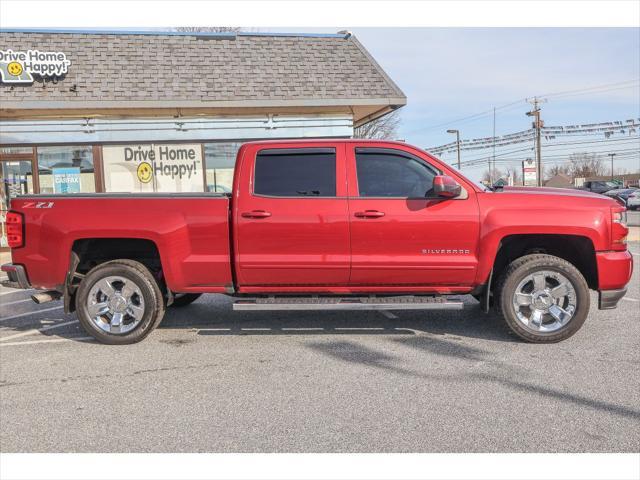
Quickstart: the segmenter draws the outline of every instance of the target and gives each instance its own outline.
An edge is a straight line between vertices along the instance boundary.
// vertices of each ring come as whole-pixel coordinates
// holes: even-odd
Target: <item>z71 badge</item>
[[[54,202],[26,202],[23,204],[23,208],[52,208],[54,204]]]

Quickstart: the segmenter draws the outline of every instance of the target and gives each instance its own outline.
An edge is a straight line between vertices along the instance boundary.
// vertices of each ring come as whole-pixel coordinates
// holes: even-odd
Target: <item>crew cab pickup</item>
[[[75,311],[83,328],[102,343],[122,344],[140,341],[160,323],[166,307],[186,305],[205,292],[235,296],[234,310],[423,310],[464,308],[460,295],[472,294],[486,312],[492,304],[514,333],[530,342],[557,342],[574,334],[584,323],[590,307],[589,289],[599,291],[599,309],[615,308],[632,274],[632,260],[626,244],[625,208],[612,199],[584,191],[547,188],[504,188],[491,190],[478,185],[429,153],[401,142],[349,140],[308,140],[246,143],[238,150],[231,193],[30,195],[14,198],[7,220],[13,263],[1,267],[9,276],[8,286],[43,290],[33,295],[35,302],[62,299],[67,311]]]

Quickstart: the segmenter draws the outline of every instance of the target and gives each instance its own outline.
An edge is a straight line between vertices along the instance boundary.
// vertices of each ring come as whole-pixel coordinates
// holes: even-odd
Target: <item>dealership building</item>
[[[257,33],[44,31],[0,30],[0,162],[2,218],[12,197],[23,193],[160,192],[230,192],[235,153],[242,142],[257,139],[300,138],[351,138],[355,128],[405,105],[407,98],[354,36],[348,33],[328,34],[281,34]]]

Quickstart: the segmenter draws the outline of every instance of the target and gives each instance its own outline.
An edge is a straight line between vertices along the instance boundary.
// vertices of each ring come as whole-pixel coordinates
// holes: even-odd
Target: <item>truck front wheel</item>
[[[139,262],[128,260],[115,260],[98,265],[89,272],[81,282],[76,297],[76,309],[79,321],[86,332],[103,344],[131,344],[142,340],[159,324],[164,314],[164,303],[161,291],[149,270]]]
[[[521,257],[510,263],[501,276],[496,288],[497,299],[496,304],[498,311],[504,319],[508,327],[517,335],[527,341],[535,343],[554,343],[568,338],[577,332],[585,321],[589,311],[590,299],[587,283],[579,270],[566,260],[548,254],[534,254]]]

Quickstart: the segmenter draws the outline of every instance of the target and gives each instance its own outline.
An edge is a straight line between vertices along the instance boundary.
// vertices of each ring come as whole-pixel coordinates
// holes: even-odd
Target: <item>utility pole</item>
[[[611,160],[611,180],[615,179],[614,178],[614,155],[615,157],[616,153],[609,153],[608,156],[610,156]]]
[[[459,130],[455,129],[450,129],[446,132],[451,134],[455,133],[456,135],[457,149],[457,166],[458,170],[461,170],[461,165],[460,144],[460,134]]]
[[[496,168],[495,164],[496,146],[496,109],[494,106],[493,113],[493,170],[494,172]],[[491,169],[490,167],[490,171],[491,173]]]
[[[533,105],[533,109],[525,114],[528,116],[533,116],[535,120],[534,121],[533,126],[535,130],[536,148],[537,179],[538,186],[543,186],[543,181],[542,177],[543,171],[541,153],[541,130],[543,123],[540,117],[540,108],[539,104],[546,102],[546,99],[540,99],[537,97],[532,98],[527,101]]]

